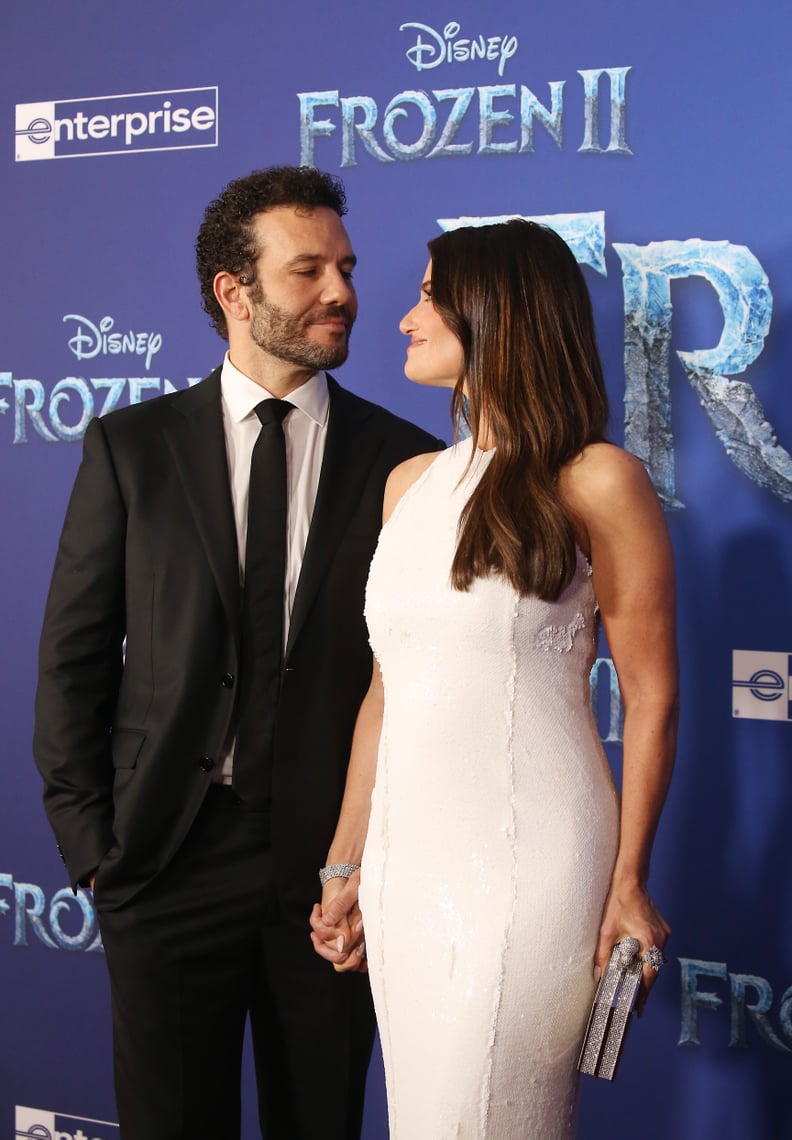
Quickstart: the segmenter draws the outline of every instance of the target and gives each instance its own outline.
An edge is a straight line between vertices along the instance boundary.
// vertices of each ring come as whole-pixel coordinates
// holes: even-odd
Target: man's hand
[[[366,971],[365,947],[363,939],[363,923],[358,904],[359,872],[354,872],[347,881],[342,878],[331,879],[324,887],[321,904],[315,904],[309,921],[312,928],[311,939],[317,953],[326,960],[332,963],[337,972]]]

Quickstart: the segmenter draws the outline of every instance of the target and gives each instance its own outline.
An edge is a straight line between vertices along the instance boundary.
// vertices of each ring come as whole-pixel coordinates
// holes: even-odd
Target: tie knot
[[[273,423],[282,423],[285,418],[295,406],[290,402],[273,398],[261,401],[254,409],[257,416],[263,426]]]

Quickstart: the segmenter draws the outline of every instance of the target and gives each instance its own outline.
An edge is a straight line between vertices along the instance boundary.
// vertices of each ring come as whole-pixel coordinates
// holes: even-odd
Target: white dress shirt
[[[283,422],[286,449],[288,498],[287,503],[287,553],[284,586],[284,646],[287,639],[292,609],[315,502],[325,447],[329,414],[329,395],[325,372],[318,372],[286,398],[296,407]],[[244,583],[250,471],[252,453],[261,425],[254,409],[264,399],[273,398],[270,393],[239,371],[226,353],[221,374],[221,394],[224,431],[238,548],[240,584]],[[231,781],[233,739],[221,765],[215,770],[225,784]]]

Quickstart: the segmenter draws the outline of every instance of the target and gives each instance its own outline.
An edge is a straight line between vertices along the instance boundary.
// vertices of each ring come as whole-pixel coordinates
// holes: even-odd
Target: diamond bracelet
[[[320,869],[319,874],[320,883],[323,887],[329,880],[336,878],[342,878],[347,879],[356,871],[360,869],[360,865],[345,863],[343,864],[331,864]]]

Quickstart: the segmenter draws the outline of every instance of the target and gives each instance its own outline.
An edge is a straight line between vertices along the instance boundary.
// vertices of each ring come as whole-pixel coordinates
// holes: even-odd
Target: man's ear
[[[245,287],[241,285],[238,277],[227,271],[221,271],[215,276],[213,284],[214,294],[228,321],[247,321],[250,316],[250,308]]]

